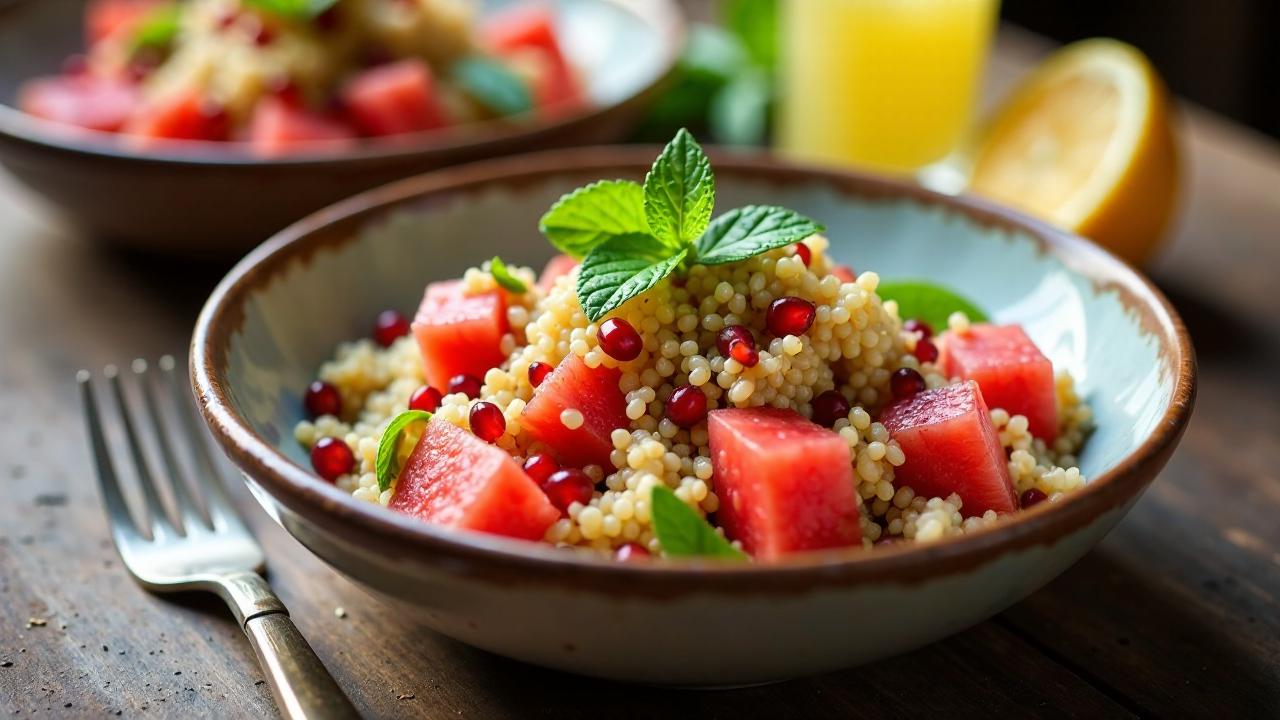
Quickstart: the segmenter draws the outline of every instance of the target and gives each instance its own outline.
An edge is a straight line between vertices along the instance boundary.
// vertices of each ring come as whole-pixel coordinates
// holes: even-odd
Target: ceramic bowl
[[[673,67],[684,41],[683,19],[673,0],[552,0],[565,52],[583,72],[590,108],[555,120],[516,124],[491,122],[403,137],[370,140],[351,150],[301,153],[275,159],[253,157],[229,144],[180,142],[143,152],[121,146],[117,136],[68,128],[34,118],[13,108],[20,85],[29,78],[57,72],[64,58],[81,50],[80,18],[85,0],[16,0],[0,3],[0,164],[50,202],[89,236],[149,250],[184,255],[239,255],[289,223],[328,204],[387,182],[448,165],[536,149],[617,141],[639,120],[660,82]],[[513,0],[480,0],[486,11],[508,4]]]
[[[1195,378],[1193,351],[1182,323],[1158,290],[1120,261],[1089,242],[985,201],[936,195],[898,182],[741,156],[715,157],[720,207],[763,202],[786,205],[826,224],[834,258],[862,270],[942,281],[979,302],[1000,322],[1020,322],[1057,366],[1071,371],[1096,415],[1097,428],[1079,459],[1089,485],[1055,503],[1044,503],[989,529],[931,544],[803,554],[767,567],[692,561],[635,565],[596,560],[543,545],[442,529],[352,498],[314,476],[290,429],[301,419],[301,393],[338,342],[365,335],[375,314],[385,308],[414,309],[426,282],[453,277],[491,255],[538,267],[551,253],[535,229],[538,217],[562,193],[598,178],[642,178],[654,149],[568,151],[479,164],[404,181],[329,208],[287,229],[246,257],[217,288],[200,316],[192,344],[192,380],[208,425],[266,509],[296,538],[326,562],[437,631],[490,651],[547,667],[634,682],[700,686],[744,685],[838,669],[907,651],[977,623],[1018,601],[1075,562],[1117,523],[1168,460],[1191,412]]]

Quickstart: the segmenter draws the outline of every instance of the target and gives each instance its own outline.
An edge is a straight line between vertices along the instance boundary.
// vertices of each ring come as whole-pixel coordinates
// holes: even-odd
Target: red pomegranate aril
[[[835,390],[828,390],[821,393],[811,401],[812,413],[812,421],[825,427],[831,427],[840,419],[847,419],[851,408],[850,404],[842,394]]]
[[[816,308],[814,304],[801,298],[793,296],[785,296],[775,300],[769,305],[766,315],[766,323],[769,330],[773,335],[780,337],[788,335],[802,335],[811,327],[816,316]]]
[[[396,310],[387,310],[380,312],[375,321],[374,332],[374,340],[383,347],[389,347],[399,338],[409,334],[411,328],[409,320]]]
[[[535,388],[541,385],[548,375],[550,375],[554,368],[550,364],[538,361],[536,361],[530,364],[528,371],[528,376],[531,386]]]
[[[409,409],[427,412],[435,412],[438,408],[442,400],[442,393],[438,390],[428,385],[424,385],[413,392],[408,403]]]
[[[890,380],[891,391],[895,399],[903,399],[911,397],[926,389],[926,384],[919,372],[911,368],[900,368],[892,373]]]
[[[755,347],[744,342],[735,340],[730,345],[730,357],[746,368],[754,367],[759,361],[759,354]]]
[[[639,560],[644,560],[650,557],[649,551],[641,544],[634,542],[629,542],[617,548],[614,555],[615,560],[622,562],[633,562]]]
[[[923,363],[936,361],[939,354],[937,347],[931,340],[925,339],[920,339],[917,343],[913,353],[917,360]]]
[[[523,464],[523,469],[528,476],[536,483],[540,485],[546,482],[552,474],[560,469],[559,465],[551,456],[543,454],[535,454],[528,457]]]
[[[252,37],[254,44],[260,47],[267,46],[274,42],[276,35],[275,31],[270,27],[265,24],[259,22],[255,28],[253,28]]]
[[[812,251],[805,243],[797,243],[792,246],[795,256],[800,258],[807,269],[811,264],[812,258]]]
[[[333,437],[323,437],[315,443],[310,454],[312,466],[321,477],[331,482],[335,481],[341,476],[349,473],[353,470],[355,463],[354,455],[350,448],[343,440]]]
[[[341,396],[336,387],[329,383],[318,380],[309,385],[304,396],[304,406],[309,417],[314,419],[323,415],[338,416],[341,412]]]
[[[1035,488],[1031,488],[1022,493],[1020,500],[1020,506],[1024,509],[1029,508],[1047,499],[1048,496],[1042,491]]]
[[[639,334],[631,324],[625,320],[618,318],[608,318],[600,325],[597,336],[600,347],[611,357],[623,362],[632,360],[639,356],[643,347],[643,342]]]
[[[754,349],[755,345],[754,336],[750,329],[742,325],[728,325],[720,330],[716,339],[716,346],[721,356],[727,358],[732,357],[732,347],[735,342],[744,344]]]
[[[215,22],[216,29],[220,30],[224,30],[228,29],[235,24],[239,18],[239,13],[235,11],[227,11],[218,16]]]
[[[567,512],[570,506],[575,502],[585,505],[589,503],[593,495],[595,484],[583,471],[575,468],[565,468],[552,473],[542,485],[542,489],[552,504],[562,511]]]
[[[478,437],[488,442],[495,442],[505,433],[506,421],[502,412],[495,404],[485,401],[480,401],[471,406],[469,413],[469,422],[472,433]]]
[[[906,320],[903,324],[903,329],[909,332],[913,332],[920,333],[922,339],[927,339],[933,336],[933,328],[927,323],[918,319],[913,318]]]
[[[707,414],[707,398],[700,388],[692,385],[682,385],[674,390],[666,402],[665,413],[667,418],[680,427],[689,428],[705,419]]]
[[[480,380],[471,375],[465,374],[459,374],[450,378],[448,388],[450,394],[457,393],[463,393],[469,398],[476,398],[480,393],[482,385]]]

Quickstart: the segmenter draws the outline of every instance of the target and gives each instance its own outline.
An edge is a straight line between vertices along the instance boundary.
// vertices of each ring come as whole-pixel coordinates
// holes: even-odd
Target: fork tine
[[[204,431],[197,423],[189,388],[184,388],[178,381],[173,357],[166,355],[161,358],[159,364],[162,373],[169,382],[171,403],[185,430],[186,443],[196,464],[196,485],[204,490],[206,508],[216,529],[220,530],[229,526],[244,527],[226,492],[221,478],[223,474],[216,466],[210,454]]]
[[[176,534],[176,529],[169,518],[158,493],[151,469],[139,438],[133,413],[123,391],[123,383],[118,372],[113,366],[107,376],[117,403],[125,431],[128,445],[136,468],[138,479],[149,517],[153,539],[158,539],[161,535]],[[135,374],[139,363],[135,360]]]
[[[86,369],[77,373],[77,382],[81,391],[81,398],[102,498],[107,511],[110,528],[118,549],[123,553],[129,543],[143,540],[129,509],[120,487],[103,429],[103,425],[93,387],[90,373]]]
[[[157,399],[156,385],[158,380],[154,373],[147,373],[145,364],[141,364],[141,373],[137,364],[135,368],[152,424],[162,459],[165,465],[184,533],[188,534],[200,528],[214,529],[201,511],[189,489],[188,480],[189,475],[177,460],[171,437],[176,433],[167,427]]]

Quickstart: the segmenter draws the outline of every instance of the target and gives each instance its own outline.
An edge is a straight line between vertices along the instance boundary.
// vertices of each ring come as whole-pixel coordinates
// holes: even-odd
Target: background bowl
[[[898,182],[785,165],[764,158],[720,157],[715,162],[720,207],[765,201],[791,207],[826,224],[835,259],[882,275],[937,278],[975,299],[1001,322],[1020,322],[1056,365],[1070,370],[1095,413],[1097,428],[1079,459],[1090,484],[1054,504],[1044,503],[996,527],[930,545],[806,554],[772,566],[727,566],[698,561],[640,566],[599,561],[541,545],[440,529],[353,498],[312,476],[291,429],[301,417],[301,393],[338,342],[364,335],[379,309],[413,310],[427,281],[451,277],[496,252],[509,261],[539,266],[552,252],[536,231],[537,218],[562,193],[597,178],[642,176],[655,150],[580,150],[495,161],[416,178],[356,198],[295,224],[244,259],[217,288],[198,321],[192,348],[192,379],[210,428],[269,512],[314,553],[368,588],[403,605],[406,614],[450,636],[510,657],[581,673],[640,682],[699,686],[753,683],[836,669],[906,651],[967,627],[1003,609],[1053,578],[1087,551],[1119,520],[1168,459],[1188,419],[1194,395],[1194,359],[1186,331],[1163,297],[1128,267],[1093,244],[980,200],[939,196]]]
[[[369,141],[350,151],[296,154],[276,159],[256,158],[225,144],[172,143],[173,147],[140,153],[121,146],[114,136],[65,128],[28,116],[12,107],[22,82],[35,76],[56,73],[67,55],[82,52],[81,17],[85,0],[21,0],[0,4],[0,164],[63,211],[67,218],[88,234],[122,244],[178,254],[223,255],[244,251],[303,215],[352,194],[406,176],[452,164],[541,148],[609,142],[623,138],[646,108],[658,84],[673,67],[683,42],[683,19],[673,0],[554,0],[564,51],[583,73],[592,107],[560,119],[515,125],[492,121],[411,136]],[[512,0],[482,0],[485,10],[510,4]]]

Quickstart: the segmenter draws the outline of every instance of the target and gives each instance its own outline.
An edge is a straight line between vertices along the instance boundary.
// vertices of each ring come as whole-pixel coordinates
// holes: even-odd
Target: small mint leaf
[[[651,288],[668,275],[685,259],[688,249],[675,250],[649,235],[643,234],[631,234],[613,238],[592,250],[582,263],[577,280],[577,295],[589,321],[595,322],[624,303]]]
[[[244,4],[275,15],[288,20],[309,20],[318,16],[336,4],[339,0],[244,0]]]
[[[746,559],[746,555],[732,545],[691,508],[676,497],[670,489],[664,486],[655,486],[651,492],[651,517],[654,530],[665,553],[669,556],[706,556],[737,559]]]
[[[715,182],[710,162],[692,135],[682,127],[655,161],[644,182],[644,209],[650,231],[654,237],[672,247],[684,247],[701,235],[709,223],[715,199]]]
[[[895,300],[898,304],[900,317],[904,319],[919,319],[940,330],[947,326],[949,316],[954,312],[963,312],[973,322],[985,322],[989,319],[986,313],[968,299],[943,286],[924,280],[899,280],[881,282],[876,291],[882,300]]]
[[[528,85],[508,67],[492,59],[481,57],[466,57],[453,64],[451,71],[452,79],[461,90],[482,106],[500,116],[512,116],[529,112],[533,107],[533,100]]]
[[[513,293],[523,294],[529,291],[524,282],[513,276],[506,265],[499,256],[494,256],[490,264],[490,272],[497,284],[501,287]]]
[[[644,209],[644,191],[638,183],[622,180],[595,182],[569,193],[556,202],[540,220],[539,229],[557,249],[578,259],[585,257],[591,250],[612,238],[623,235],[649,232]]]
[[[776,248],[784,247],[822,231],[823,227],[806,217],[787,209],[774,206],[745,206],[730,211],[715,219],[696,243],[696,262],[707,265],[723,264],[740,261]]]
[[[133,30],[131,41],[130,50],[134,54],[145,49],[165,50],[173,43],[179,32],[182,13],[180,6],[171,3],[154,7]]]
[[[399,471],[397,456],[400,438],[407,426],[418,421],[428,421],[433,417],[431,413],[419,410],[409,410],[398,415],[389,423],[380,440],[375,462],[375,472],[380,491],[385,491],[390,488]]]

